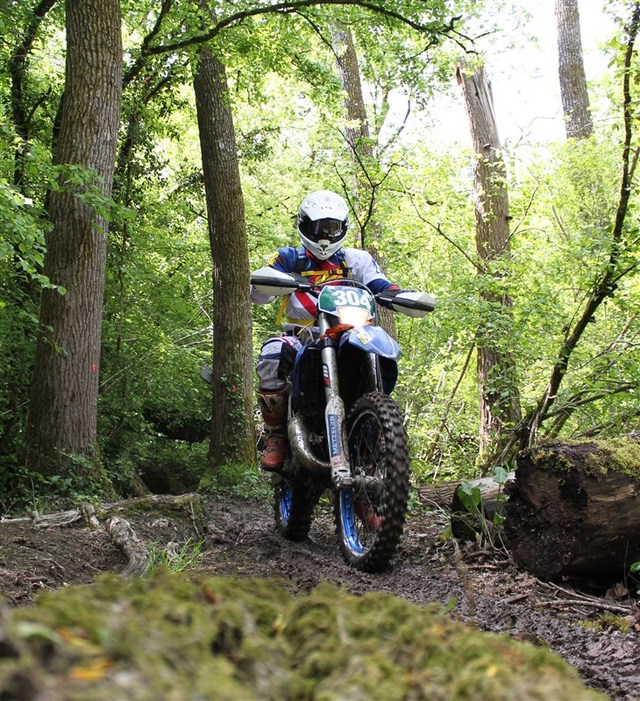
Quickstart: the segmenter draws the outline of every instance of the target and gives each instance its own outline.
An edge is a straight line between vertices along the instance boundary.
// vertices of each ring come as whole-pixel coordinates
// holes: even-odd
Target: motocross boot
[[[276,473],[281,467],[287,455],[289,447],[288,439],[286,435],[286,425],[288,398],[288,387],[274,391],[258,391],[258,402],[266,428],[266,444],[260,459],[260,465],[263,470]]]

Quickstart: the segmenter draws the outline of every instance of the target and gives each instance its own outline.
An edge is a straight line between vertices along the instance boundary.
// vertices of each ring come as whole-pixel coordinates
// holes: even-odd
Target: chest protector
[[[278,314],[277,323],[283,323],[286,331],[295,331],[300,328],[307,328],[315,326],[317,315],[317,298],[307,292],[296,292],[283,298]],[[309,279],[313,283],[318,284],[338,279],[351,277],[351,273],[346,263],[344,253],[341,251],[327,261],[317,261],[312,259],[306,254],[306,250],[302,248],[298,252],[294,271]]]

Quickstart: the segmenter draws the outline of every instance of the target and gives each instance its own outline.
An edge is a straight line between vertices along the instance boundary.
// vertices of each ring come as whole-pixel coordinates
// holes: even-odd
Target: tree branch
[[[640,3],[636,3],[627,29],[628,37],[624,60],[623,93],[623,115],[625,136],[622,157],[622,171],[620,197],[612,233],[609,259],[605,269],[599,279],[595,280],[582,314],[566,337],[560,349],[545,391],[534,410],[527,415],[516,430],[520,437],[520,448],[532,445],[536,438],[539,427],[549,415],[549,409],[556,400],[558,391],[567,370],[570,357],[595,313],[605,299],[615,292],[615,283],[638,264],[634,264],[622,272],[618,268],[621,251],[624,227],[631,191],[631,176],[637,160],[631,161],[632,122],[631,67],[640,20]]]
[[[419,219],[433,229],[465,257],[470,264],[479,272],[486,272],[486,270],[476,261],[458,244],[446,234],[444,232],[439,224],[434,224],[425,218],[420,211],[411,192],[405,188],[404,193],[408,195],[411,203]]]
[[[152,29],[144,38],[140,50],[140,54],[138,58],[124,75],[123,80],[123,87],[127,86],[135,79],[142,69],[146,58],[150,53],[150,44],[156,38],[160,31],[163,23],[173,5],[174,0],[163,0],[160,11]]]
[[[579,407],[586,405],[607,397],[637,388],[638,384],[634,382],[627,382],[616,386],[609,391],[604,390],[600,392],[585,396],[585,392],[577,393],[572,397],[562,406],[547,414],[547,418],[563,417],[568,416]]]
[[[398,12],[389,9],[380,4],[366,0],[292,0],[273,4],[257,7],[235,13],[220,21],[207,31],[175,42],[154,46],[145,45],[141,46],[141,53],[137,63],[143,60],[146,56],[179,51],[192,46],[209,42],[225,29],[238,24],[251,17],[267,14],[295,12],[302,8],[324,5],[351,6],[357,6],[406,25],[417,31],[435,35],[455,33],[462,37],[454,28],[455,22],[458,18],[452,18],[447,25],[440,22],[422,23],[411,19]]]

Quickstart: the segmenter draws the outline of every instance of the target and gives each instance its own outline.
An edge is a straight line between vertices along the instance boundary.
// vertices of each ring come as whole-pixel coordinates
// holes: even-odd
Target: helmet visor
[[[343,237],[346,232],[345,222],[340,220],[335,219],[325,218],[313,221],[305,217],[300,226],[302,233],[310,240],[316,242],[323,240],[327,240],[331,242],[339,241]]]

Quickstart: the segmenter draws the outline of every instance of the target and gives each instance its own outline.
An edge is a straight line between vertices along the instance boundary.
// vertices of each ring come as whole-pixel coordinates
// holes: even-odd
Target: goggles
[[[339,240],[344,236],[346,229],[344,221],[333,219],[320,219],[315,221],[309,221],[305,222],[304,233],[311,240],[317,242],[321,240],[329,240],[330,242]]]

